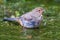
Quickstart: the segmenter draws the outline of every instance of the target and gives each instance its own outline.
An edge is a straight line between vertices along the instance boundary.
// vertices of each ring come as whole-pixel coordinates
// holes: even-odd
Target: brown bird
[[[11,21],[15,21],[19,23],[19,24],[25,28],[36,28],[41,24],[42,18],[43,20],[42,14],[44,11],[45,10],[41,7],[38,7],[36,8],[31,11],[24,14],[17,18],[4,18],[4,20]]]

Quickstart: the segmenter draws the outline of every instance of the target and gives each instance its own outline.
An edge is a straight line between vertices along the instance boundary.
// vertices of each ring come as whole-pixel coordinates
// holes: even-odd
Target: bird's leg
[[[23,29],[24,35],[27,35],[27,31],[26,33],[27,30],[24,26]]]
[[[24,35],[28,34],[26,32],[27,29],[24,27],[22,25],[22,21],[19,19],[15,20],[21,25],[23,29],[23,31]]]

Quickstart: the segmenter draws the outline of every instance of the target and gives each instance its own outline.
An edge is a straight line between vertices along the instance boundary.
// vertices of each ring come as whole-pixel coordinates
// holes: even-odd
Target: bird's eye
[[[40,11],[42,10],[37,10]]]

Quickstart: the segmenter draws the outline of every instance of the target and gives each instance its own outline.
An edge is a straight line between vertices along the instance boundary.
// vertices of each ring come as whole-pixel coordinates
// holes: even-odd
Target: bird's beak
[[[45,10],[44,8],[41,12],[40,10],[40,15],[42,15],[45,11]]]

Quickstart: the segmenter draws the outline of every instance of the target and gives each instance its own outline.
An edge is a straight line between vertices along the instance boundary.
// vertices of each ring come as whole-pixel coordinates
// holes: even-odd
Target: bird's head
[[[42,7],[38,7],[32,10],[32,11],[36,13],[40,13],[41,16],[42,14],[44,11],[44,9]]]

